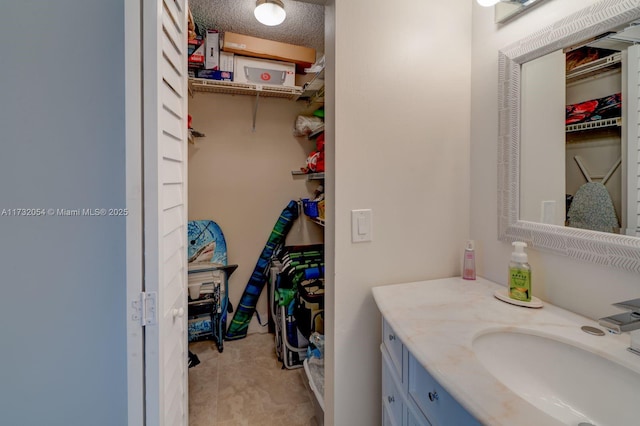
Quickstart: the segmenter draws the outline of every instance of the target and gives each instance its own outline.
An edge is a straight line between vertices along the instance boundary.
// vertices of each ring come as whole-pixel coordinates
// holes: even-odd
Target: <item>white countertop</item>
[[[562,341],[584,347],[606,356],[613,354],[635,370],[640,372],[638,357],[626,351],[629,344],[629,334],[618,335],[592,336],[580,330],[580,326],[587,325],[603,329],[594,321],[546,303],[543,308],[534,309],[512,305],[496,299],[493,295],[496,290],[504,290],[504,287],[479,277],[473,282],[456,277],[428,281],[382,286],[373,288],[374,298],[382,314],[409,351],[440,383],[458,402],[482,423],[489,425],[557,425],[562,423],[541,411],[508,389],[484,368],[474,354],[472,344],[475,337],[484,333],[499,330],[517,330],[545,336],[556,336]]]

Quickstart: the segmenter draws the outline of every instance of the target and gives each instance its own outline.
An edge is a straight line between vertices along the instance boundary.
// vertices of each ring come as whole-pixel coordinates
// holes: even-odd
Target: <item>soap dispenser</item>
[[[525,302],[530,302],[532,297],[531,292],[531,268],[528,263],[528,257],[524,250],[527,244],[523,242],[518,241],[511,243],[515,248],[511,255],[511,260],[509,264],[509,298]]]
[[[465,248],[463,262],[463,279],[468,280],[475,280],[476,278],[475,258],[474,241],[469,239]]]

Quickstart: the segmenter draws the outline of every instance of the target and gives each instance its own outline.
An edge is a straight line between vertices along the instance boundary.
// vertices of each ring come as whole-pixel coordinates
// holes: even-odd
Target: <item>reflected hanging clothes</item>
[[[604,232],[614,232],[614,228],[619,228],[619,224],[613,203],[609,193],[605,186],[599,182],[588,182],[581,186],[574,196],[568,214],[568,225],[572,227]]]

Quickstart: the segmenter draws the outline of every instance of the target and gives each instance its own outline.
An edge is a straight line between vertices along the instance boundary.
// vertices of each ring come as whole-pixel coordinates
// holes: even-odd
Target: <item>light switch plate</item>
[[[352,242],[355,243],[372,241],[372,232],[373,228],[372,217],[372,209],[359,209],[351,211],[352,227]]]
[[[547,224],[555,224],[555,211],[556,203],[554,199],[549,201],[542,201],[542,213],[541,222]]]

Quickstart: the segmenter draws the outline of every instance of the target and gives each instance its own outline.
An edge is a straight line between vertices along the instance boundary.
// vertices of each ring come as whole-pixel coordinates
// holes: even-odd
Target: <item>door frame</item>
[[[127,358],[127,374],[128,426],[141,426],[145,425],[144,350],[144,329],[139,322],[133,319],[135,315],[133,302],[138,301],[143,290],[143,239],[142,120],[142,97],[141,44],[142,36],[141,13],[141,1],[124,1],[124,30],[125,50],[125,142],[126,206],[128,213],[126,220],[126,242]]]

